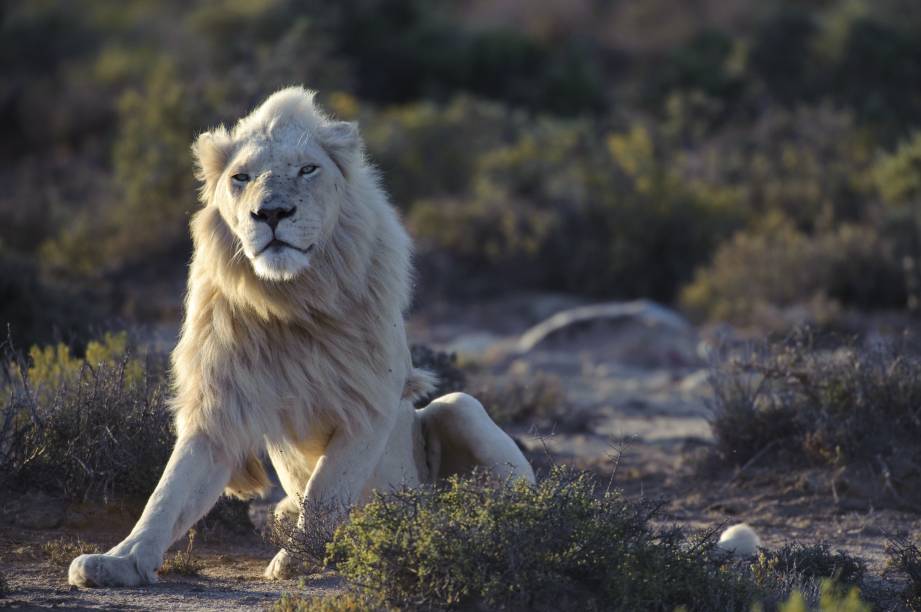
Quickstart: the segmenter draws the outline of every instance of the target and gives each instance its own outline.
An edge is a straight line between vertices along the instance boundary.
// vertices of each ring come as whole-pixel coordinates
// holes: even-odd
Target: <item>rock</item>
[[[538,351],[558,351],[591,355],[593,361],[611,361],[646,367],[684,367],[701,365],[701,360],[697,353],[698,338],[695,329],[678,313],[651,301],[640,300],[629,302],[612,302],[574,308],[560,312],[525,332],[518,341],[517,350],[522,354]]]

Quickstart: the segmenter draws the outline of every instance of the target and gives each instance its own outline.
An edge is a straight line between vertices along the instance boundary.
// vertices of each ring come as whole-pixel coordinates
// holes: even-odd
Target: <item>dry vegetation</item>
[[[86,346],[83,357],[72,356],[67,345],[33,347],[27,359],[7,351],[0,402],[0,486],[12,489],[36,488],[75,499],[143,498],[152,491],[172,446],[171,418],[165,406],[164,356],[133,354],[126,333],[108,334]]]
[[[51,563],[63,567],[67,567],[73,559],[80,555],[98,553],[102,552],[99,546],[94,544],[83,541],[80,537],[74,538],[60,537],[42,544],[41,550]]]
[[[863,494],[876,501],[885,501],[916,510],[921,507],[918,493],[921,482],[921,449],[917,442],[921,435],[921,359],[909,343],[862,348],[846,342],[830,349],[814,346],[814,338],[804,331],[779,344],[756,347],[729,356],[717,365],[711,378],[715,398],[712,427],[721,459],[730,465],[743,466],[758,461],[769,464],[781,464],[793,469],[814,466],[849,470],[853,481],[863,481]],[[854,486],[848,493],[861,494]]]
[[[203,562],[195,557],[193,553],[194,543],[196,535],[196,531],[193,527],[187,534],[188,542],[185,551],[177,551],[173,557],[165,559],[162,565],[157,572],[162,575],[171,574],[189,577],[190,576],[198,576],[204,567]]]

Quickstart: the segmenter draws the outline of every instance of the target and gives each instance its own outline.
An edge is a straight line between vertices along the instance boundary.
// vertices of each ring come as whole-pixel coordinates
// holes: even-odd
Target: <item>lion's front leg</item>
[[[203,434],[195,434],[178,439],[160,480],[135,527],[126,539],[104,554],[81,555],[72,561],[69,570],[69,583],[78,586],[134,586],[156,581],[156,572],[167,548],[213,506],[231,477],[231,462]]]
[[[297,528],[304,529],[307,519],[303,506],[321,508],[328,515],[323,518],[333,526],[343,519],[351,507],[359,503],[386,450],[394,425],[394,417],[390,415],[381,417],[363,432],[353,432],[337,431],[331,439],[323,455],[318,461],[303,493],[303,505],[299,510]],[[281,549],[265,569],[265,577],[272,579],[284,578],[290,575],[293,563],[288,551]]]

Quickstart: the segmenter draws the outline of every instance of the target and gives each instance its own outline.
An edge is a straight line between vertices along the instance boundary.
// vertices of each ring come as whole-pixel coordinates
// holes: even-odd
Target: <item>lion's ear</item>
[[[357,123],[342,121],[335,121],[320,129],[320,139],[323,146],[345,176],[355,157],[361,154],[363,146]]]
[[[200,198],[206,205],[210,200],[215,188],[217,181],[223,172],[229,160],[232,141],[226,129],[222,126],[210,131],[200,134],[191,147],[196,164],[195,175],[201,183]]]

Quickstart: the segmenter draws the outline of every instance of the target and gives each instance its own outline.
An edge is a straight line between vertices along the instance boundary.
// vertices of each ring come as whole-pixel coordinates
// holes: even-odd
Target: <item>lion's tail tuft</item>
[[[413,368],[406,380],[401,398],[414,402],[432,393],[437,387],[439,380],[436,374],[428,370],[421,368]]]

